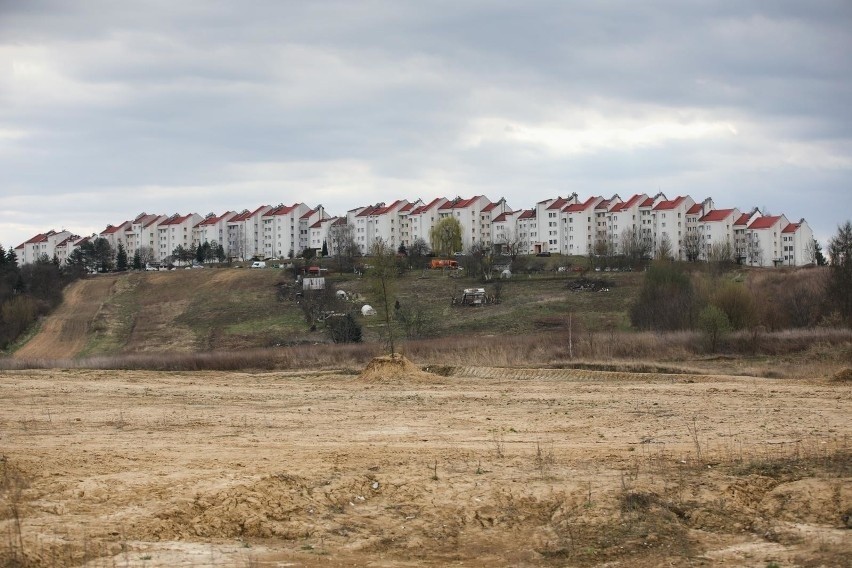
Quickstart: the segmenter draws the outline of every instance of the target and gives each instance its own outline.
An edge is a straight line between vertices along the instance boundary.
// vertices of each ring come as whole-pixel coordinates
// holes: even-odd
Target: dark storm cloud
[[[0,242],[21,241],[32,233],[61,225],[94,231],[144,210],[208,212],[300,199],[339,212],[370,201],[476,193],[506,197],[518,208],[553,195],[651,192],[713,196],[719,206],[765,205],[794,219],[805,215],[823,238],[842,220],[837,211],[851,211],[852,113],[845,111],[850,97],[852,9],[848,2],[471,2],[251,2],[237,6],[227,2],[0,2]]]

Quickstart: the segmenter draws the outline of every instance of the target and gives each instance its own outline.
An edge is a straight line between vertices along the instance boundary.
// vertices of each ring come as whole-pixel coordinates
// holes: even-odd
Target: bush
[[[356,320],[351,313],[343,316],[335,316],[331,317],[326,320],[326,325],[330,332],[331,338],[334,343],[357,343],[362,341],[362,330],[361,326]]]
[[[640,330],[671,331],[689,329],[693,321],[696,304],[696,296],[689,276],[678,264],[665,261],[657,261],[647,270],[638,299],[630,309],[631,323]]]
[[[700,328],[705,335],[708,345],[709,350],[714,353],[717,349],[720,341],[724,335],[731,331],[731,325],[727,315],[719,308],[713,305],[709,305],[702,310],[698,317],[698,323]]]

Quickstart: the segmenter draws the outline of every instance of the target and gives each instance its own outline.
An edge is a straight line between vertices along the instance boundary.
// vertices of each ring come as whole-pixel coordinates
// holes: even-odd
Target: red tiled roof
[[[687,197],[680,196],[670,201],[663,201],[658,204],[653,210],[670,210],[675,208],[681,204]]]
[[[28,240],[16,247],[15,246],[16,250],[25,248],[25,245],[29,244],[33,244],[43,242],[48,238],[45,234],[37,234],[37,235]]]
[[[617,204],[613,206],[610,210],[610,212],[617,213],[633,207],[637,205],[639,201],[643,196],[643,194],[637,194],[633,196],[627,201]]]
[[[285,215],[291,213],[295,209],[297,205],[295,204],[291,206],[282,205],[272,209],[266,212],[263,216],[266,217],[272,216]]]
[[[116,226],[110,225],[108,225],[106,229],[100,233],[100,235],[111,234],[113,234],[118,231],[127,224],[128,224],[128,220]]]
[[[389,212],[399,204],[402,202],[400,200],[396,200],[388,206],[376,209],[371,215],[381,215],[385,214]]]
[[[563,211],[568,213],[577,212],[581,212],[587,210],[595,201],[599,197],[590,197],[583,203],[572,204],[567,206]]]
[[[551,205],[547,207],[547,210],[551,210],[554,209],[558,210],[563,208],[564,206],[568,204],[569,200],[566,198],[558,197]]]
[[[461,209],[466,208],[475,202],[480,196],[474,196],[474,197],[467,199],[450,200],[440,206],[440,209]]]
[[[649,207],[653,206],[654,202],[654,198],[649,197],[640,204],[640,207]]]
[[[499,203],[489,203],[489,204],[485,206],[482,210],[482,212],[489,212],[496,208],[498,204]]]
[[[192,213],[184,216],[176,215],[165,220],[159,226],[166,225],[177,225],[182,223],[191,217]]]
[[[231,215],[234,213],[228,211],[219,216],[213,215],[206,218],[200,222],[195,226],[209,225],[213,225],[219,222],[224,219],[227,215]]]
[[[507,213],[500,213],[496,218],[492,219],[492,223],[506,222],[507,218]]]
[[[408,203],[399,210],[402,212],[408,212],[414,208],[414,204],[412,203]]]
[[[529,209],[531,210],[527,210],[523,211],[519,217],[519,219],[525,219],[536,218],[536,211],[533,209]]]
[[[734,213],[735,209],[722,209],[720,210],[712,210],[699,219],[699,222],[717,222],[722,221],[727,218]]]
[[[697,214],[701,212],[702,208],[700,204],[694,204],[687,212],[688,215],[693,215]]]
[[[752,214],[750,213],[744,213],[735,221],[734,225],[747,225]]]
[[[300,219],[309,219],[313,214],[318,213],[318,208],[317,208],[310,210],[302,215]]]
[[[783,229],[782,233],[794,233],[798,230],[801,225],[801,223],[790,223]]]
[[[357,217],[364,217],[372,215],[376,211],[382,207],[376,206],[368,206],[358,214]]]
[[[322,227],[323,221],[324,220],[321,220],[317,221],[308,228],[312,229],[317,229]]]
[[[765,216],[757,219],[749,225],[749,229],[766,229],[770,228],[776,224],[780,220],[781,216]]]

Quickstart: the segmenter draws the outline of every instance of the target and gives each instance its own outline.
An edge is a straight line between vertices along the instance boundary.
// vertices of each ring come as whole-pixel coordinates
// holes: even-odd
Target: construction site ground
[[[850,566],[851,553],[852,478],[849,442],[852,389],[849,382],[780,380],[722,376],[659,375],[540,369],[454,368],[438,376],[399,366],[358,375],[331,372],[171,373],[132,371],[46,370],[5,372],[0,377],[0,559],[34,566],[592,566]]]

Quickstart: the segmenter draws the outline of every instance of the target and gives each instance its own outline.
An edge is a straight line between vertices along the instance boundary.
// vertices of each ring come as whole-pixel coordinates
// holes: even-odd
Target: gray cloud
[[[852,89],[852,9],[847,2],[662,2],[628,2],[251,2],[238,10],[231,2],[0,2],[0,243],[13,246],[38,231],[65,226],[85,233],[145,211],[220,211],[300,199],[339,212],[370,201],[476,193],[508,198],[513,207],[525,207],[547,197],[576,191],[582,195],[664,191],[670,195],[713,196],[719,206],[765,205],[792,218],[806,217],[822,239],[852,212],[852,114],[846,110]]]

